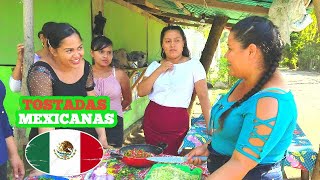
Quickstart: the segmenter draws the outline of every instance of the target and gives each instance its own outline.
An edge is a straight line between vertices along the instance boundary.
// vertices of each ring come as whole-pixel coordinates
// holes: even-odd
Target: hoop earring
[[[41,45],[42,43],[42,47],[44,47],[44,43],[42,41]]]

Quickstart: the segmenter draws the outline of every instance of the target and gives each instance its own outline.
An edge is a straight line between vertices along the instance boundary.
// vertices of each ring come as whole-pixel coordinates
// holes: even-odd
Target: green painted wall
[[[22,9],[22,5],[20,1],[14,0],[15,1],[9,0],[1,0],[0,3],[0,18],[1,16],[0,25],[0,65],[3,64],[15,64],[16,60],[16,44],[23,41],[23,29],[22,18],[23,14]]]
[[[40,30],[42,26],[45,22],[51,21],[60,22],[67,22],[74,26],[80,33],[83,39],[84,46],[86,51],[85,58],[91,60],[89,52],[91,39],[91,0],[46,0],[44,4],[42,0],[34,0],[34,34],[35,50],[41,49],[41,44],[37,36],[37,34]],[[1,19],[0,24],[0,53],[1,57],[0,61],[0,65],[14,65],[16,61],[16,44],[23,42],[23,4],[18,0],[1,0],[0,3],[1,10],[0,11],[0,15]]]
[[[160,23],[137,12],[133,11],[114,2],[107,0],[105,2],[105,11],[104,13],[107,20],[105,28],[105,33],[113,42],[113,46],[114,50],[122,48],[126,49],[127,52],[136,51],[142,51],[148,53],[148,61],[158,60],[160,58],[160,54],[161,50],[159,41],[160,37],[160,33],[162,29],[165,25],[164,23]],[[127,111],[124,115],[124,127],[125,129],[135,122],[139,118],[143,117],[144,111],[149,101],[148,97],[142,97],[144,98],[139,98],[133,101],[131,105],[131,110]],[[137,92],[133,89],[133,93]]]
[[[147,96],[141,98],[139,98],[132,102],[131,106],[131,110],[128,111],[124,113],[124,129],[128,128],[129,127],[138,120],[143,117],[145,109],[149,102],[149,100]]]
[[[134,50],[139,51],[148,52],[148,56],[149,61],[160,59],[160,43],[159,45],[160,32],[165,25],[142,15],[116,3],[105,0],[105,16],[107,20],[105,28],[106,35],[111,38],[114,43],[114,49],[125,48],[129,52]],[[14,65],[16,61],[16,45],[23,40],[23,28],[22,9],[23,4],[18,0],[1,0],[0,5],[1,9],[0,14],[2,21],[0,21],[0,46],[0,78],[5,84],[7,88],[7,96],[5,100],[5,106],[12,125],[15,120],[14,114],[17,108],[19,93],[12,93],[9,88],[8,83],[11,72],[11,67],[5,67],[1,66],[5,64]],[[34,0],[34,33],[35,51],[42,47],[37,37],[38,32],[46,21],[64,22],[68,22],[78,29],[82,36],[86,54],[85,57],[88,61],[91,59],[89,53],[91,37],[91,32],[90,28],[91,20],[90,0],[47,0],[45,5],[41,4],[42,0]],[[128,127],[143,116],[145,108],[149,101],[147,97],[143,97],[135,100],[132,104],[131,109],[124,114],[124,128]]]
[[[122,48],[126,49],[127,52],[136,51],[142,51],[148,53],[148,58],[149,62],[156,60],[160,58],[161,49],[159,41],[161,31],[165,24],[144,16],[139,13],[133,11],[114,2],[106,0],[105,3],[105,16],[107,19],[105,30],[105,34],[114,42],[114,49],[116,50]]]
[[[115,50],[122,48],[126,49],[127,52],[136,51],[140,51],[147,52],[147,46],[146,44],[147,40],[147,24],[146,17],[134,12],[129,9],[118,4],[110,1],[105,1],[105,16],[107,19],[105,30],[105,34],[113,41]]]
[[[160,37],[161,31],[165,25],[163,24],[161,24],[152,19],[149,19],[148,24],[148,54],[149,56],[148,61],[151,62],[155,60],[159,60],[161,57],[161,52]]]
[[[43,4],[43,0],[34,0],[34,36],[35,50],[41,49],[41,44],[37,36],[37,34],[40,30],[43,24],[48,21],[63,22],[67,22],[77,28],[83,39],[84,46],[86,51],[89,52],[91,39],[91,0],[85,0],[46,0],[45,5]],[[16,61],[16,44],[23,42],[23,4],[18,0],[0,0],[0,15],[1,19],[0,24],[0,65],[15,65]],[[4,104],[11,122],[14,126],[15,118],[14,114],[18,106],[18,99],[21,95],[18,93],[12,93],[9,88],[8,83],[11,72],[11,67],[6,67],[0,66],[0,78],[6,86],[7,90],[7,95]],[[89,60],[90,54],[86,53],[85,58]],[[66,6],[68,10],[66,12]]]

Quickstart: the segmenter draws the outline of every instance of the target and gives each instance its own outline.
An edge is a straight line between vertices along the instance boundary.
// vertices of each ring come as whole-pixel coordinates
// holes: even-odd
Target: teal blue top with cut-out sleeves
[[[234,102],[228,102],[228,97],[241,81],[240,79],[231,89],[227,94],[222,96],[212,108],[211,113],[210,126],[216,130],[213,135],[211,145],[214,150],[221,154],[231,156],[235,149],[244,155],[260,164],[266,164],[278,162],[283,158],[285,153],[291,142],[294,130],[296,126],[297,112],[295,101],[291,91],[286,92],[278,88],[268,88],[260,91],[252,96],[238,107],[233,109],[229,115],[225,120],[223,129],[219,130],[219,124],[218,120],[222,113],[226,111]],[[256,108],[259,99],[266,97],[275,98],[278,102],[278,112],[276,116],[267,120],[261,120],[256,115]],[[271,130],[271,133],[267,135],[259,135],[256,128],[260,125],[268,126]],[[250,138],[258,138],[264,142],[262,146],[255,146],[248,142]],[[248,148],[260,157],[258,158],[248,153],[247,153],[242,149]]]

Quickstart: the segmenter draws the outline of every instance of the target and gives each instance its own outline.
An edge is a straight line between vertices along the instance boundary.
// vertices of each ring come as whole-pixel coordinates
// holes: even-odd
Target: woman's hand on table
[[[104,149],[107,149],[111,147],[108,145],[107,138],[105,137],[98,137],[99,142],[100,142]]]
[[[186,155],[188,158],[188,163],[195,165],[198,165],[203,163],[203,161],[202,161],[198,158],[193,159],[192,157],[195,156],[209,156],[209,150],[207,148],[208,144],[204,144],[204,145],[199,146],[194,149]]]
[[[99,136],[99,141],[102,145],[104,150],[105,149],[116,149],[114,147],[108,144],[107,139],[108,138],[100,138]]]
[[[116,148],[110,145],[106,145],[108,146],[103,148],[106,149],[112,150],[116,149]]]

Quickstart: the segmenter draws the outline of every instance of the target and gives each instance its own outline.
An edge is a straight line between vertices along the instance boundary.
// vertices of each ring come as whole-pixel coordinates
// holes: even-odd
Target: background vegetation
[[[320,35],[317,26],[317,22],[314,11],[311,14],[313,21],[307,28],[300,32],[295,32],[291,33],[290,37],[291,41],[291,45],[286,44],[283,54],[283,59],[279,67],[299,70],[310,71],[315,71],[320,72]],[[216,82],[220,82],[230,87],[237,79],[228,75],[228,64],[226,58],[223,57],[228,50],[227,43],[227,38],[229,34],[229,30],[225,30],[222,35],[220,41],[221,54],[221,58],[217,59],[217,68],[210,68],[207,79],[211,83],[215,86]],[[207,38],[210,30],[210,26],[202,30],[206,38]]]
[[[318,30],[316,17],[313,11],[311,15],[313,20],[313,21],[307,28],[300,32],[295,32],[290,35],[291,42],[291,46],[287,45],[284,51],[283,60],[280,66],[291,68],[289,69],[294,69],[310,71],[316,71],[320,72],[320,58],[319,54],[320,50],[320,36]]]

